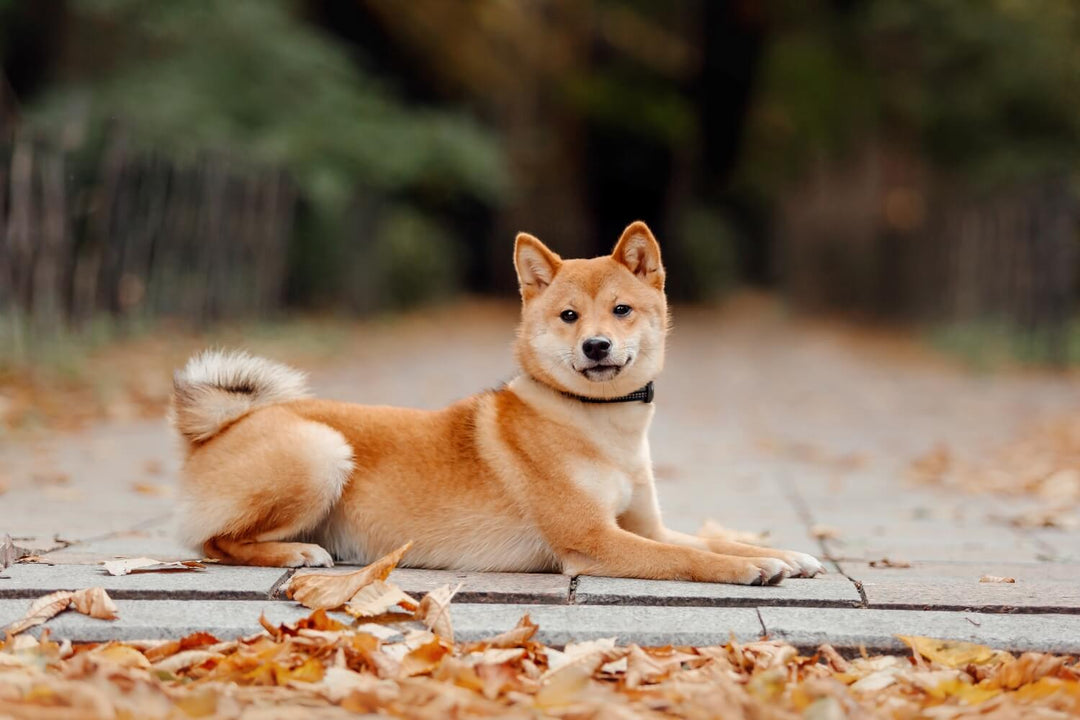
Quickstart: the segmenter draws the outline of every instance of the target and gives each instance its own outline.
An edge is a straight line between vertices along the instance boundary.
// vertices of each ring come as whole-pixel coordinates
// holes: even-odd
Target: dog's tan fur
[[[524,373],[501,389],[474,395],[440,411],[362,406],[308,397],[300,375],[287,367],[247,355],[210,352],[196,357],[176,377],[171,416],[186,445],[181,519],[185,539],[223,562],[276,566],[329,566],[333,559],[367,563],[410,540],[414,543],[403,564],[416,567],[498,571],[557,571],[612,576],[754,584],[819,573],[823,567],[809,555],[687,535],[666,529],[660,519],[646,434],[655,406],[638,402],[593,404],[566,395],[613,399],[633,392],[655,378],[662,368],[668,321],[660,248],[644,222],[628,226],[611,256],[563,261],[533,236],[519,234],[514,252],[524,306],[514,352]],[[612,341],[608,362],[598,366],[583,354],[582,341],[598,335]],[[618,304],[632,308],[624,318],[612,312]],[[575,322],[560,318],[565,309],[577,312]]]

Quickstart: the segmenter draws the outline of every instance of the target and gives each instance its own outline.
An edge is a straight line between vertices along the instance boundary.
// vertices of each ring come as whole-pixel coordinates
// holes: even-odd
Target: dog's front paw
[[[303,544],[297,543],[297,548],[291,557],[285,563],[285,567],[333,567],[334,563],[332,557],[325,549],[318,545],[314,544]]]
[[[749,585],[777,585],[790,575],[792,569],[785,561],[774,558],[759,557],[761,558],[748,558],[746,566],[739,579],[739,583]]]
[[[822,563],[814,557],[805,553],[794,551],[785,551],[782,557],[783,561],[790,567],[790,577],[802,577],[809,578],[827,572]]]

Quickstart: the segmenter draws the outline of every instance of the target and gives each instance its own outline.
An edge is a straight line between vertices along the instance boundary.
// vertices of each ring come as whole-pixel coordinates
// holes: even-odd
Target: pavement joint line
[[[794,506],[808,533],[812,535],[812,528],[816,523],[808,503],[798,490],[797,484],[790,481],[786,475],[781,479],[777,480],[788,499]],[[861,582],[847,573],[832,552],[825,537],[813,536],[815,541],[820,549],[821,555],[835,567],[837,571],[853,584],[860,597],[859,609],[865,609],[869,608],[868,598]]]
[[[758,620],[761,627],[761,636],[763,639],[768,637],[769,633],[760,609],[761,608],[755,607],[755,612]]]
[[[39,554],[44,555],[92,543],[104,541],[149,528],[160,522],[167,522],[171,517],[172,513],[166,513],[143,520],[126,529],[112,531],[98,535],[76,540],[61,540],[66,544],[43,551]],[[58,532],[54,537],[54,542],[61,538]]]
[[[296,568],[290,568],[285,570],[281,576],[275,582],[268,591],[267,597],[271,600],[276,600],[280,598],[279,592],[285,584],[286,585],[296,572]]]

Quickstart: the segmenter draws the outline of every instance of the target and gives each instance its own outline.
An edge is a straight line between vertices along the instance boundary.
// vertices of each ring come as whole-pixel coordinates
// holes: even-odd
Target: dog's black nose
[[[590,359],[596,361],[602,360],[608,356],[611,348],[611,342],[607,338],[601,337],[594,337],[585,340],[582,347],[584,354]]]

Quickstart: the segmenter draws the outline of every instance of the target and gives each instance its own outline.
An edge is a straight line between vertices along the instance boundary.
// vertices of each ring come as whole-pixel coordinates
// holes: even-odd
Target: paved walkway
[[[453,610],[458,635],[464,639],[506,629],[529,611],[547,643],[610,636],[641,643],[705,643],[770,636],[808,647],[827,641],[839,647],[900,650],[897,634],[956,638],[1008,648],[1080,652],[1080,531],[1018,529],[1006,521],[1035,503],[1030,499],[952,494],[912,484],[906,475],[910,460],[941,441],[958,453],[979,453],[1037,419],[1079,408],[1080,388],[1074,380],[1035,375],[983,376],[967,374],[894,341],[789,321],[766,307],[736,314],[677,310],[667,372],[658,383],[653,448],[662,506],[670,526],[695,532],[706,519],[744,531],[766,533],[770,544],[819,554],[829,561],[830,575],[763,588],[543,575],[464,574],[401,570],[391,578],[415,594],[449,581],[465,583]],[[11,489],[0,497],[0,530],[39,550],[47,564],[16,564],[0,572],[0,626],[22,615],[30,599],[53,590],[103,585],[118,602],[120,620],[110,623],[67,613],[48,623],[55,635],[80,640],[160,637],[200,629],[226,636],[256,632],[261,611],[274,621],[300,616],[304,610],[278,595],[291,570],[213,566],[201,573],[107,576],[95,563],[123,555],[189,560],[193,553],[173,542],[170,517],[178,463],[172,439],[163,422],[101,425],[79,435],[50,436],[31,445],[0,447],[0,471]],[[434,407],[508,378],[513,372],[509,351],[514,308],[456,309],[366,329],[352,354],[312,378],[320,394],[355,401]],[[1015,577],[1015,583],[980,583],[983,575]]]

